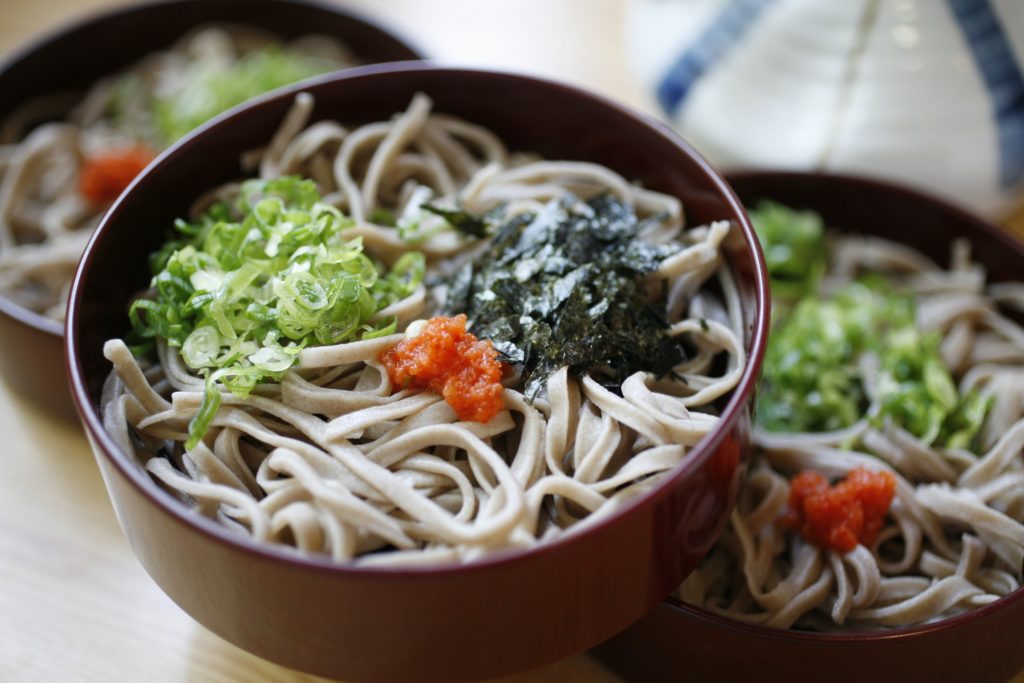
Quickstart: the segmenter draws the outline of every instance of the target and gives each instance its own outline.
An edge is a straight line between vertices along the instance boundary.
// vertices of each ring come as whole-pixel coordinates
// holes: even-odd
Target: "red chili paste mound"
[[[113,202],[132,181],[155,157],[155,152],[143,146],[135,146],[111,151],[87,159],[79,175],[79,193],[96,206],[105,206]]]
[[[503,409],[502,364],[497,360],[498,354],[490,340],[479,340],[466,330],[466,315],[459,315],[454,317],[436,317],[429,320],[419,335],[402,341],[380,354],[379,359],[386,369],[395,388],[425,388],[441,395],[461,419],[486,423]]]
[[[859,544],[869,546],[876,540],[895,493],[895,478],[891,473],[858,468],[851,471],[845,479],[832,486],[823,475],[812,471],[801,472],[791,482],[789,509],[781,521],[784,526],[798,531],[811,543],[819,547],[848,553]]]

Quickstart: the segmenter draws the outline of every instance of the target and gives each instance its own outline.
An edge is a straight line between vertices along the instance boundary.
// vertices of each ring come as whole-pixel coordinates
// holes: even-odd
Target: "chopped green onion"
[[[865,416],[878,426],[887,420],[904,428],[929,445],[970,448],[983,422],[990,402],[971,391],[961,396],[940,354],[938,334],[924,334],[917,328],[914,298],[894,291],[882,275],[868,274],[824,300],[815,294],[825,266],[822,221],[815,213],[794,211],[778,204],[764,203],[751,213],[764,247],[774,293],[791,308],[776,308],[774,324],[765,357],[757,405],[757,422],[772,431],[816,432],[843,429]],[[873,391],[873,401],[869,401],[862,362],[871,355],[877,368]]]
[[[220,406],[221,398],[213,374],[207,376],[203,397],[199,410],[190,422],[188,431],[189,436],[185,446],[187,450],[191,450],[201,441]]]
[[[748,212],[762,245],[768,272],[771,280],[774,303],[788,304],[799,298],[815,291],[826,267],[826,256],[823,221],[819,215],[810,211],[799,211],[771,201],[761,201],[754,210]]]
[[[182,359],[190,368],[208,373],[202,406],[189,428],[192,447],[203,436],[219,402],[220,386],[243,398],[261,381],[277,381],[295,364],[300,350],[308,345],[337,343],[394,333],[397,324],[393,317],[371,324],[377,312],[415,292],[424,278],[425,260],[421,253],[411,252],[401,256],[390,271],[364,253],[361,240],[345,240],[343,232],[354,224],[333,207],[323,204],[313,182],[292,177],[267,181],[255,180],[244,183],[235,207],[215,206],[194,223],[179,222],[175,225],[182,238],[166,243],[153,258],[152,298],[140,298],[131,305],[130,316],[136,337],[143,341],[158,337],[181,349]]]
[[[164,143],[170,144],[213,117],[252,98],[280,87],[329,71],[333,66],[327,62],[287,51],[275,44],[251,53],[230,64],[206,61],[199,61],[189,67],[184,75],[183,87],[156,99],[154,109],[157,130]]]

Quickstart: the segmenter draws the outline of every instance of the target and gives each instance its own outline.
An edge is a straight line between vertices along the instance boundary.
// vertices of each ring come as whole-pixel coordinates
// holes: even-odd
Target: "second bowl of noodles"
[[[898,186],[859,177],[765,171],[733,174],[729,179],[748,206],[764,245],[773,289],[773,324],[759,390],[753,466],[725,534],[698,570],[649,616],[599,648],[598,655],[632,679],[654,681],[686,664],[696,677],[735,676],[757,665],[763,680],[794,681],[866,679],[1006,681],[1024,667],[1019,635],[1024,619],[1024,591],[1020,588],[1024,545],[1024,509],[1021,504],[1024,440],[1024,406],[1019,399],[1024,348],[1020,278],[1024,246],[1008,232],[936,199]]]

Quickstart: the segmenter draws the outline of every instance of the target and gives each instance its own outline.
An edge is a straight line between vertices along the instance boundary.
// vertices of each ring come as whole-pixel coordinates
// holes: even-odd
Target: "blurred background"
[[[845,171],[891,178],[929,190],[1024,231],[1024,17],[1024,4],[1016,0],[850,0],[840,3],[794,0],[335,0],[399,32],[435,60],[524,71],[580,84],[671,122],[710,162],[723,169],[754,166]],[[7,52],[27,38],[74,18],[119,3],[114,0],[54,0],[32,4],[3,0],[4,20],[0,26],[0,51]]]
[[[721,168],[756,166],[842,170],[899,179],[960,203],[1024,233],[1024,3],[1019,0],[763,0],[335,0],[397,32],[435,60],[531,72],[586,87],[670,122],[704,155]],[[6,421],[10,474],[26,495],[0,502],[0,612],[0,680],[310,681],[315,679],[263,662],[227,644],[192,622],[144,574],[119,531],[78,425],[60,424],[3,390],[0,409],[17,417]],[[32,38],[92,12],[124,3],[115,0],[0,0],[0,55],[6,56]],[[583,656],[507,681],[618,681]],[[50,511],[45,532],[56,542],[38,544],[39,523],[26,521],[22,500],[43,501]]]
[[[851,172],[885,177],[929,190],[995,218],[1016,211],[1024,181],[1024,75],[1020,72],[1024,47],[1024,4],[1014,0],[857,0],[827,4],[810,0],[643,0],[630,5],[626,41],[634,71],[687,138],[719,167],[760,166]]]

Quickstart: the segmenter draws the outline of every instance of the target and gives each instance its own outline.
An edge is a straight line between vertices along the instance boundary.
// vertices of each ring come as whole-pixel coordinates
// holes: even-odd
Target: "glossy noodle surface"
[[[739,293],[719,247],[732,230],[727,221],[685,229],[683,208],[675,197],[646,190],[601,165],[567,160],[547,160],[508,148],[495,134],[471,122],[434,111],[429,97],[420,94],[392,118],[352,128],[333,119],[306,125],[315,102],[303,93],[266,146],[242,160],[264,180],[296,176],[313,180],[323,202],[345,215],[344,240],[356,240],[386,270],[414,250],[425,255],[426,277],[409,295],[377,311],[369,322],[372,335],[341,343],[304,346],[277,381],[263,381],[244,398],[220,386],[219,407],[195,447],[185,445],[208,386],[202,372],[189,367],[177,346],[158,341],[155,355],[136,359],[122,340],[108,341],[104,353],[114,366],[101,400],[105,426],[124,450],[135,453],[150,473],[189,504],[244,536],[294,552],[328,555],[338,562],[388,565],[467,562],[501,550],[524,548],[581,529],[610,514],[686,460],[696,444],[717,425],[718,413],[745,368],[744,329]],[[423,329],[422,321],[445,311],[455,273],[487,249],[489,241],[453,228],[458,215],[486,216],[495,225],[538,231],[550,215],[566,222],[593,220],[601,206],[615,206],[636,219],[644,253],[660,255],[634,279],[650,302],[661,302],[664,340],[681,351],[669,374],[658,376],[639,368],[619,378],[614,367],[560,367],[536,376],[535,391],[527,396],[522,363],[506,362],[501,410],[486,422],[460,420],[446,401],[433,392],[392,386],[380,354]],[[235,202],[243,186],[230,183],[197,200],[196,217],[220,202]],[[508,362],[514,348],[494,342]]]

